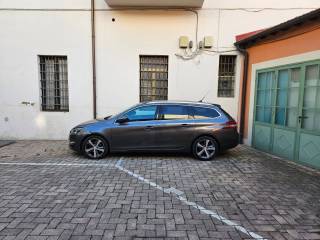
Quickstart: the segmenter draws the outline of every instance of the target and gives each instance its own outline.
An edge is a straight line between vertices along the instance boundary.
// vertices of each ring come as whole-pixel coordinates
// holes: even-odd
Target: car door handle
[[[153,126],[146,126],[145,129],[146,130],[148,131],[154,128]]]
[[[186,127],[190,125],[185,123],[180,125],[183,127]]]

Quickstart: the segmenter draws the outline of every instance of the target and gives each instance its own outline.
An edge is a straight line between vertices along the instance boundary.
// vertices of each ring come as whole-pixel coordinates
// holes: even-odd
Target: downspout
[[[242,87],[241,104],[240,115],[239,134],[239,141],[242,145],[243,144],[244,134],[244,130],[245,122],[244,124],[245,119],[246,101],[247,89],[248,71],[249,59],[249,55],[246,49],[241,48],[240,46],[236,45],[237,50],[244,56],[244,65],[243,70]]]
[[[94,1],[96,0],[91,0],[91,38],[92,56],[92,76],[93,94],[93,118],[96,119],[97,115],[97,111],[96,100],[97,96],[96,95],[96,61],[95,36],[95,6]]]

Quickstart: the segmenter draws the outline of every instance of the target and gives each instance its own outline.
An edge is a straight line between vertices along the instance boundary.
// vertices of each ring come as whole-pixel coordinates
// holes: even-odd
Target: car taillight
[[[224,124],[224,128],[237,128],[237,122],[232,120],[230,121],[229,121]]]

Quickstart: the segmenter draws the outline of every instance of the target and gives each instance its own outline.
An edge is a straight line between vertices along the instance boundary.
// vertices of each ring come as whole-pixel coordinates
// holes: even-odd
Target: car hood
[[[86,127],[92,125],[98,124],[104,122],[104,123],[111,122],[111,120],[110,119],[104,120],[106,119],[92,119],[94,120],[90,120],[82,123],[76,126],[77,127]]]

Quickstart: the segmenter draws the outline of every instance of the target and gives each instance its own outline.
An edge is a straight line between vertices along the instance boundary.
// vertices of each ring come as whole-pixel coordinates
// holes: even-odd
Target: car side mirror
[[[125,116],[118,118],[116,121],[116,123],[122,124],[128,122],[129,122],[129,118],[126,116]]]

